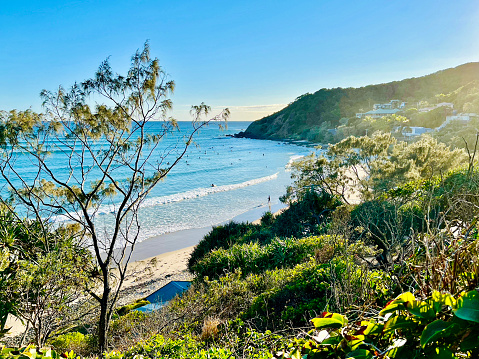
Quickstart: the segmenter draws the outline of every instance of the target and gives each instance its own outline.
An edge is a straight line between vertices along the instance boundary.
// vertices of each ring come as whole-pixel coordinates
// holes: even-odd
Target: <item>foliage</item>
[[[235,243],[240,243],[245,242],[242,238],[251,236],[251,234],[257,232],[259,226],[248,223],[241,223],[231,222],[220,226],[216,226],[197,244],[188,261],[188,267],[191,271],[198,261],[211,251],[223,248],[228,248]]]
[[[146,358],[187,358],[204,359],[208,358],[221,359],[227,359],[233,356],[231,350],[215,346],[207,347],[205,343],[199,342],[190,336],[186,336],[176,339],[165,338],[159,335],[145,342],[137,344],[124,354],[126,358],[131,358],[140,355]],[[248,356],[260,359],[266,359],[271,357],[271,352],[261,350],[255,353],[253,349]]]
[[[398,358],[456,358],[457,356],[472,357],[479,355],[479,346],[477,339],[479,332],[479,293],[474,290],[460,295],[456,298],[447,293],[435,292],[425,300],[416,299],[409,291],[400,295],[382,310],[377,318],[350,323],[344,315],[325,312],[319,317],[312,320],[316,330],[309,332],[307,337],[292,342],[286,350],[277,354],[276,358],[373,358],[377,357]]]
[[[122,306],[116,310],[116,312],[120,317],[129,313],[133,310],[135,309],[151,303],[148,300],[140,298],[132,303]]]
[[[376,258],[383,266],[391,266],[394,256],[399,263],[404,258],[399,255],[408,237],[414,233],[424,231],[425,227],[424,213],[419,206],[415,206],[403,205],[394,201],[380,200],[372,200],[363,202],[354,208],[351,212],[349,226],[355,229],[352,235],[352,239],[361,239],[368,243],[376,246],[380,251]]]
[[[60,227],[55,229],[47,224],[34,220],[20,220],[13,211],[5,207],[0,210],[0,247],[4,264],[0,270],[0,311],[4,321],[9,313],[21,319],[34,330],[36,344],[41,347],[51,334],[78,319],[88,311],[88,305],[81,295],[82,289],[89,281],[89,272],[92,268],[91,254],[81,245],[68,229]],[[3,330],[5,322],[1,323]]]
[[[402,136],[402,131],[407,129],[411,124],[409,118],[401,115],[394,114],[392,115],[385,116],[378,118],[366,117],[359,119],[355,119],[349,122],[347,126],[346,125],[338,126],[335,138],[338,140],[329,142],[327,143],[334,143],[350,136],[354,136],[358,137],[366,135],[370,135],[377,131],[392,133],[395,137]]]
[[[84,335],[83,333],[77,332],[69,332],[64,334],[59,335],[49,341],[49,343],[53,348],[56,352],[63,353],[72,351],[80,355],[87,355],[91,352],[94,347],[93,337],[89,334]]]
[[[479,118],[473,118],[468,122],[466,123],[463,121],[458,120],[449,122],[448,124],[438,131],[431,134],[440,142],[445,143],[453,147],[460,148],[464,148],[468,147],[472,150],[474,146],[477,136],[479,125]]]
[[[2,345],[0,348],[0,359],[44,359],[48,358],[51,359],[55,359],[60,356],[54,351],[48,348],[37,349],[34,345],[30,345],[26,347],[18,348],[9,348]],[[74,359],[75,357],[71,358]]]
[[[415,126],[431,128],[436,128],[443,124],[446,120],[446,117],[452,115],[454,111],[450,107],[446,106],[441,106],[426,112],[415,112],[410,115],[410,120],[411,126]]]
[[[195,268],[199,268],[198,264],[208,253],[222,249],[227,253],[230,248],[248,244],[256,244],[259,249],[262,245],[267,245],[276,239],[293,237],[300,238],[310,235],[315,235],[324,232],[323,228],[327,225],[329,216],[336,207],[341,204],[339,200],[325,192],[319,194],[314,191],[307,191],[300,201],[290,203],[289,207],[275,218],[268,212],[263,216],[260,225],[247,223],[239,223],[231,222],[224,225],[214,227],[200,242],[195,248],[190,257],[188,263],[188,267],[191,272],[198,272]]]
[[[329,222],[330,216],[335,209],[343,203],[336,197],[327,192],[323,191],[318,193],[313,188],[302,193],[301,200],[291,202],[287,194],[280,200],[290,201],[288,209],[279,215],[271,225],[272,233],[277,236],[282,237],[293,237],[300,238],[309,235],[315,235],[324,233],[324,229]]]
[[[292,267],[312,257],[315,252],[322,250],[327,247],[332,247],[339,246],[342,239],[328,236],[322,236],[320,237],[306,237],[298,240],[294,239],[275,239],[271,243],[264,245],[260,245],[259,243],[235,244],[226,249],[218,249],[212,251],[202,259],[196,263],[192,270],[200,279],[206,276],[209,278],[216,278],[227,273],[231,273],[238,269],[241,270],[242,275],[254,274],[258,274],[270,269]]]
[[[405,101],[411,104],[424,100],[434,103],[445,101],[453,102],[459,111],[474,112],[478,105],[477,97],[473,97],[476,92],[474,82],[479,80],[478,63],[471,63],[445,70],[426,76],[376,85],[371,85],[359,88],[346,88],[322,89],[312,94],[307,94],[300,96],[286,107],[280,111],[250,124],[242,136],[253,138],[268,139],[313,139],[314,129],[319,129],[324,133],[323,123],[329,123],[328,129],[338,128],[341,118],[347,118],[354,119],[357,112],[364,112],[371,108],[374,103],[384,103],[394,99]],[[435,96],[440,93],[452,95],[447,98],[439,99]],[[327,143],[329,139],[322,135],[320,139]],[[363,135],[364,133],[354,133],[354,135]]]
[[[288,189],[287,198],[301,198],[307,188],[316,187],[318,191],[324,191],[333,196],[339,196],[346,204],[359,193],[365,199],[379,196],[386,191],[412,180],[431,178],[436,175],[443,174],[467,162],[467,157],[464,151],[457,149],[453,150],[429,136],[424,136],[416,142],[409,144],[405,142],[399,142],[389,133],[376,132],[371,137],[365,136],[357,138],[352,136],[336,144],[329,146],[326,152],[318,156],[314,153],[292,164],[294,184]]]
[[[323,239],[323,244],[308,261],[289,268],[293,262],[286,259],[281,268],[265,270],[274,266],[265,263],[257,266],[239,263],[237,271],[228,273],[214,280],[204,277],[202,281],[198,281],[180,298],[173,300],[170,305],[170,309],[178,313],[187,308],[195,308],[196,314],[188,323],[194,329],[199,327],[203,320],[197,318],[217,317],[221,320],[230,320],[240,315],[257,328],[265,329],[279,329],[283,325],[303,325],[309,316],[322,311],[327,307],[344,309],[355,303],[360,298],[369,298],[372,305],[377,301],[382,304],[382,299],[390,289],[390,281],[381,271],[371,271],[359,264],[361,257],[373,254],[370,250],[359,243],[349,245],[339,238],[331,237],[311,238],[312,242]],[[251,270],[252,274],[243,274],[242,269],[246,271]]]

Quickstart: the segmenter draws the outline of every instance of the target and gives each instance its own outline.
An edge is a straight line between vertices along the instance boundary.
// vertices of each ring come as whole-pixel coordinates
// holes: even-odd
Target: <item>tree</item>
[[[333,145],[329,145],[328,149],[320,155],[313,154],[299,160],[292,164],[294,184],[288,188],[287,200],[299,198],[311,187],[315,187],[332,195],[339,196],[343,202],[348,203],[359,193],[363,199],[376,198],[386,191],[412,180],[430,178],[434,176],[443,174],[466,163],[467,159],[465,151],[461,149],[452,149],[428,136],[423,136],[417,141],[410,144],[406,142],[398,142],[391,134],[377,131],[371,137],[365,136],[359,137],[351,136]]]
[[[55,92],[43,91],[41,95],[44,101],[45,113],[37,114],[29,110],[3,113],[0,129],[0,145],[2,152],[0,163],[0,173],[11,190],[11,198],[20,203],[26,216],[35,218],[41,222],[47,220],[57,221],[61,218],[80,225],[85,243],[91,247],[98,267],[101,286],[86,288],[100,306],[98,328],[98,350],[103,351],[107,346],[106,335],[111,318],[139,232],[138,212],[142,202],[151,190],[176,166],[192,143],[194,134],[213,120],[226,120],[229,114],[228,109],[211,119],[202,120],[208,115],[210,108],[203,104],[192,107],[192,130],[173,148],[161,148],[161,141],[166,135],[180,130],[176,121],[167,115],[173,105],[170,96],[174,89],[174,82],[170,80],[160,66],[158,59],[151,59],[148,42],[142,51],[138,51],[133,55],[130,68],[125,76],[115,74],[107,60],[102,63],[94,77],[81,83],[76,84],[68,91],[61,87]],[[113,232],[105,234],[95,219],[100,209],[106,206],[111,207],[114,224]],[[21,156],[26,156],[37,171],[34,178],[26,178],[21,171]],[[151,121],[162,121],[162,131],[151,133]],[[64,170],[60,171],[55,167],[59,159],[63,159]],[[116,282],[111,267],[116,267],[117,275]]]
[[[88,313],[90,308],[88,297],[81,290],[88,280],[87,270],[92,268],[91,253],[85,248],[79,245],[78,240],[71,231],[63,227],[54,229],[49,225],[42,224],[35,220],[22,220],[13,212],[6,208],[0,208],[0,252],[3,259],[0,269],[0,329],[6,332],[5,321],[8,315],[13,315],[26,323],[27,329],[32,328],[34,332],[36,345],[42,347],[53,332],[70,324]]]

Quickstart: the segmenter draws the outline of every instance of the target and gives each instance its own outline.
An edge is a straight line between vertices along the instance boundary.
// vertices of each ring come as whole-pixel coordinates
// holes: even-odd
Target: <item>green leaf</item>
[[[331,316],[327,315],[327,317],[330,317],[339,321],[341,321],[345,326],[348,322],[348,319],[344,316],[340,314],[336,313],[331,313]]]
[[[332,336],[322,341],[321,344],[322,346],[329,345],[336,345],[340,343],[342,339],[342,337],[338,335],[334,336]]]
[[[312,319],[312,321],[316,329],[327,328],[340,328],[343,326],[343,322],[337,319],[333,318],[316,318]]]
[[[295,349],[290,355],[291,359],[302,359],[301,350],[297,349]]]
[[[357,349],[347,354],[346,358],[365,359],[369,359],[373,358],[373,354],[368,350],[364,349]]]
[[[462,319],[479,323],[479,293],[475,290],[468,292],[459,298],[458,299],[454,310],[453,308],[453,313],[458,317]]]
[[[447,293],[441,293],[437,291],[433,291],[432,297],[431,297],[434,302],[438,302],[442,304],[447,306],[454,307],[456,306],[456,300],[451,294]]]
[[[440,320],[436,320],[426,326],[421,335],[420,343],[423,348],[429,343],[436,341],[440,338],[445,337],[449,335],[456,325],[455,323],[447,322]]]
[[[403,303],[407,302],[411,302],[415,300],[415,299],[414,295],[410,292],[405,292],[396,297],[394,301],[392,302],[398,303],[402,302]]]
[[[413,328],[417,327],[417,323],[413,322],[412,320],[408,320],[406,317],[402,316],[396,316],[391,318],[385,323],[384,330],[385,332],[394,330],[399,329]]]
[[[404,303],[408,303],[414,301],[415,299],[414,295],[410,292],[406,292],[404,293],[403,293],[398,296],[385,307],[380,313],[381,316],[384,316],[385,314],[399,310],[403,310],[404,308]]]
[[[385,324],[375,323],[369,323],[364,331],[364,335],[372,335],[379,334],[383,331],[384,325]]]
[[[400,352],[403,346],[407,343],[407,339],[403,338],[397,338],[393,340],[393,345],[389,347],[386,351],[387,351],[386,355],[390,358],[395,358]]]
[[[402,310],[405,310],[406,308],[404,304],[405,303],[393,303],[392,301],[392,303],[385,307],[379,314],[380,316],[384,317],[386,314],[391,313]]]
[[[436,312],[434,309],[433,303],[430,301],[418,301],[414,300],[414,301],[406,303],[406,309],[412,314],[418,317],[425,319],[434,319],[436,316]]]

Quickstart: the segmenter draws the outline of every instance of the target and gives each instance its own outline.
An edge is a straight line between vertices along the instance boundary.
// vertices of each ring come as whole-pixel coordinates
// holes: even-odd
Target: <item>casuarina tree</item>
[[[142,203],[151,190],[177,165],[193,142],[194,134],[213,120],[226,120],[229,114],[227,109],[212,118],[208,117],[210,108],[204,104],[192,107],[192,128],[185,134],[179,136],[175,146],[162,146],[164,137],[180,130],[176,121],[168,115],[173,103],[170,98],[175,86],[160,66],[158,59],[151,57],[147,42],[143,49],[134,54],[128,71],[124,76],[114,73],[108,61],[104,61],[93,78],[74,85],[68,90],[61,87],[55,92],[45,91],[41,93],[45,110],[41,115],[30,110],[3,112],[0,126],[0,172],[5,184],[4,193],[8,190],[18,212],[40,221],[63,221],[79,224],[86,244],[91,246],[97,265],[96,274],[100,284],[87,290],[99,304],[100,310],[98,326],[98,348],[101,352],[107,348],[106,333],[125,275],[129,259],[137,241],[140,229],[138,214]],[[108,208],[114,224],[109,232],[98,222],[98,214]],[[24,175],[25,158],[34,174]]]

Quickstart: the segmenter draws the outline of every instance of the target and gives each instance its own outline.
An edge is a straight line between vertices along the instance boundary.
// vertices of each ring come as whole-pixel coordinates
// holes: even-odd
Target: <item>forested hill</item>
[[[450,93],[474,81],[479,81],[479,61],[440,71],[426,76],[357,88],[344,88],[322,89],[312,94],[303,94],[285,108],[269,116],[263,118],[252,123],[239,137],[245,137],[263,139],[308,139],[310,133],[315,131],[339,127],[341,118],[353,118],[357,112],[363,112],[371,110],[372,105],[376,103],[384,103],[394,99],[411,103],[422,101],[437,102],[436,95]]]

